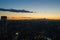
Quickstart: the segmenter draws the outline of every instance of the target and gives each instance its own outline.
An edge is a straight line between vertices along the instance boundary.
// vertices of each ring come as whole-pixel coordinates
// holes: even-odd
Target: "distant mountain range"
[[[51,19],[43,18],[37,19],[39,18],[35,19],[37,18],[27,17],[7,17],[8,20],[44,20],[42,21],[46,20],[44,21],[51,20],[60,20],[60,19]],[[1,19],[1,18],[0,17],[0,19]]]

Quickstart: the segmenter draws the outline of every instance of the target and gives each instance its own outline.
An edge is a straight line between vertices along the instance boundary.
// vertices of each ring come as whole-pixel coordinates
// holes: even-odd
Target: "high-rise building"
[[[2,33],[7,32],[7,16],[1,16],[1,32],[4,32]]]

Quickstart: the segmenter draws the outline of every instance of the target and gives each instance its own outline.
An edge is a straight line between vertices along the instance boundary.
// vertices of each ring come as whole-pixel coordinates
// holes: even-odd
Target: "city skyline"
[[[27,17],[28,19],[30,18],[34,18],[34,19],[47,18],[47,19],[60,19],[60,0],[0,0],[0,8],[5,8],[5,9],[27,10],[27,11],[33,11],[33,13],[26,13],[24,12],[24,13],[20,12],[18,14],[17,12],[9,12],[9,11],[0,11],[0,18],[1,16],[8,16],[8,18],[10,18],[13,19],[13,16],[15,19],[17,18],[18,20],[19,18],[24,18],[24,17]],[[30,17],[28,18],[28,17]],[[18,17],[18,18],[17,17]]]

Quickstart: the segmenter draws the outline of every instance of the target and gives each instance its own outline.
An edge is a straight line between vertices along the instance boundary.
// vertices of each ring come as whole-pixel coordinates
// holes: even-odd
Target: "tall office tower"
[[[7,32],[7,16],[1,16],[1,32],[3,33]]]

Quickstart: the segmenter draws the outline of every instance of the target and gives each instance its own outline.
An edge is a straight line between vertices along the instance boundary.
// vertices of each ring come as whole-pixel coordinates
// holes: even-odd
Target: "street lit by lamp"
[[[19,33],[16,33],[17,36]]]

